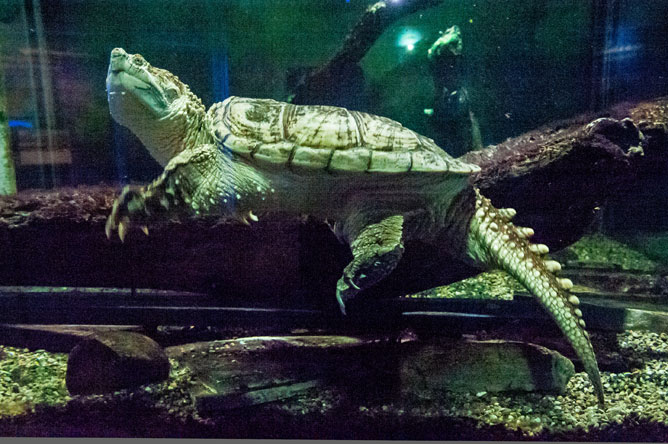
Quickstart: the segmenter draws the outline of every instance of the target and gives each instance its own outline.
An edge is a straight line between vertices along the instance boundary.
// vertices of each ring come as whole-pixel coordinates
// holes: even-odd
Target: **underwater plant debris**
[[[651,272],[657,269],[658,263],[650,259],[645,255],[632,247],[601,234],[593,234],[582,237],[579,241],[556,254],[564,264],[570,258],[575,258],[580,264],[585,266],[589,263],[616,269]],[[413,298],[454,298],[512,300],[515,292],[523,292],[524,288],[511,276],[501,270],[494,270],[460,281],[407,296]]]
[[[524,291],[524,287],[515,279],[504,271],[497,270],[483,273],[476,276],[444,286],[431,289],[408,296],[412,298],[455,298],[478,299],[512,300],[513,296],[516,291]]]
[[[642,253],[631,247],[601,234],[598,233],[585,236],[579,240],[579,241],[567,248],[568,252],[575,254],[578,261],[585,263],[589,262],[609,264],[612,267],[617,266],[624,270],[634,270],[650,272],[656,270],[658,264]]]
[[[32,411],[35,405],[41,404],[50,405],[63,404],[71,399],[65,386],[65,376],[67,361],[67,354],[57,353],[50,353],[43,350],[30,351],[26,349],[10,347],[0,345],[0,417],[16,415]]]

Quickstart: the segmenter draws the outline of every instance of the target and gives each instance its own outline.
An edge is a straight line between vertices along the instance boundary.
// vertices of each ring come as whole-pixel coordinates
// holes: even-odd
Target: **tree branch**
[[[403,0],[399,2],[389,1],[380,1],[368,7],[347,36],[341,48],[323,66],[309,74],[296,88],[291,102],[297,104],[316,104],[331,103],[327,98],[327,93],[333,85],[337,85],[340,78],[349,70],[357,65],[380,36],[390,25],[400,18],[424,9],[436,6],[443,0]]]
[[[232,222],[195,219],[179,222],[167,221],[151,226],[148,238],[138,230],[130,233],[125,243],[104,237],[104,223],[118,190],[115,186],[83,187],[25,191],[0,199],[0,285],[38,285],[155,288],[195,291],[221,295],[232,304],[237,300],[244,304],[270,301],[277,306],[304,306],[334,303],[333,290],[343,268],[351,258],[348,248],[337,241],[326,224],[317,221],[297,219],[279,222],[263,220],[250,227]],[[535,228],[537,241],[545,243],[553,250],[572,243],[588,230],[599,206],[634,180],[648,164],[667,161],[668,98],[641,103],[620,105],[608,112],[609,120],[596,120],[597,116],[586,116],[547,126],[480,151],[468,153],[466,159],[481,166],[482,172],[471,179],[499,207],[514,207],[518,212],[515,223]],[[407,243],[404,258],[393,274],[374,288],[374,293],[390,296],[423,290],[467,277],[476,272],[447,258],[445,251],[417,243]],[[639,128],[645,138],[641,142]]]

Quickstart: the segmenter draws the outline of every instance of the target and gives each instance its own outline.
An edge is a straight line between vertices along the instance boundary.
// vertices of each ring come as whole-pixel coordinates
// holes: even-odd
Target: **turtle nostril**
[[[124,69],[126,65],[128,56],[122,48],[116,48],[112,50],[111,54],[109,67],[109,71],[116,73]]]
[[[128,54],[121,48],[114,48],[111,53],[111,54],[113,57],[117,57],[122,56]]]

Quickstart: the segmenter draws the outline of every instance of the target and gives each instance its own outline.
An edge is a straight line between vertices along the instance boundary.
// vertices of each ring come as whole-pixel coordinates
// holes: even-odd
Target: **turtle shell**
[[[223,102],[215,104],[209,112],[212,131],[215,141],[224,149],[249,160],[263,168],[279,168],[284,167],[297,172],[363,173],[439,173],[468,174],[479,171],[479,167],[453,158],[436,145],[432,140],[404,127],[396,121],[383,117],[332,106],[302,106],[265,99],[230,97]]]

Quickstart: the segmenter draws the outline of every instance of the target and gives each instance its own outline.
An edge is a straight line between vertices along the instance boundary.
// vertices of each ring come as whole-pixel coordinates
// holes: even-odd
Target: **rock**
[[[20,348],[40,349],[55,353],[67,353],[84,339],[99,332],[116,331],[140,331],[144,328],[140,326],[120,325],[55,325],[33,324],[2,324],[0,328],[0,335],[3,339],[3,345],[9,345]]]
[[[668,314],[664,311],[654,311],[630,308],[626,308],[625,313],[624,324],[625,330],[643,330],[661,333],[668,332]]]
[[[167,356],[161,347],[152,339],[134,332],[107,332],[96,334],[82,342],[72,349],[69,356],[66,377],[66,386],[71,395],[82,394],[105,393],[148,383],[160,381],[165,379],[169,376],[170,364]]]
[[[485,341],[465,340],[437,344],[419,345],[404,355],[400,370],[401,390],[404,396],[432,399],[438,397],[444,391],[466,392],[541,391],[563,393],[566,385],[575,371],[572,362],[557,352],[533,344],[513,341],[493,340]]]

